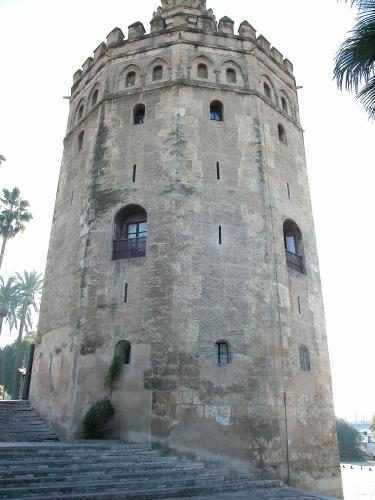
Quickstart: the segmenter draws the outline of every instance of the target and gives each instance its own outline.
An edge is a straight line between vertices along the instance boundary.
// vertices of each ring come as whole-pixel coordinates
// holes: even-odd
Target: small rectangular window
[[[216,164],[217,178],[217,180],[220,180],[221,179],[220,172],[220,164],[218,161]]]
[[[223,227],[219,226],[219,245],[222,245],[222,228]]]
[[[135,182],[136,178],[136,165],[133,165],[133,183]]]
[[[124,303],[127,303],[128,295],[128,283],[125,283],[124,298]]]

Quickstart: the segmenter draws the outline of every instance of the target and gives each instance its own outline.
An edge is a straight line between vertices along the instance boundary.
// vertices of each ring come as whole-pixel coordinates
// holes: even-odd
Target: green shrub
[[[119,355],[115,355],[113,361],[106,374],[105,379],[105,386],[110,389],[111,393],[114,390],[119,379],[121,372],[122,364],[122,360],[120,356]]]
[[[104,399],[106,400],[97,401],[90,407],[85,416],[82,423],[82,437],[85,439],[100,439],[104,434],[106,425],[111,418],[113,417],[114,413],[114,409],[111,403],[108,399]]]
[[[364,455],[361,449],[361,437],[359,432],[350,424],[344,420],[337,418],[336,420],[337,434],[339,450],[340,460],[348,460],[363,459]]]

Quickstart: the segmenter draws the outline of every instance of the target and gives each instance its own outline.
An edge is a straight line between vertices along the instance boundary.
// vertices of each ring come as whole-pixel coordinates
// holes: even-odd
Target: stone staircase
[[[0,442],[35,442],[58,441],[57,435],[49,429],[45,422],[41,419],[31,407],[28,401],[16,400],[0,400]]]
[[[111,499],[115,498],[138,499],[162,499],[213,495],[215,499],[219,493],[252,491],[279,486],[277,481],[254,481],[250,478],[213,465],[209,466],[197,461],[183,460],[165,454],[160,450],[153,450],[144,445],[136,445],[115,443],[111,444],[65,444],[61,443],[49,444],[19,444],[0,444],[0,498],[13,499],[37,498],[42,499]]]
[[[195,498],[211,500],[233,500],[237,499],[258,500],[316,500],[320,498],[312,494],[281,486],[279,481],[256,481],[250,476],[242,475],[216,464],[207,465],[199,461],[186,460],[172,456],[164,450],[152,449],[144,444],[126,444],[116,441],[61,443],[25,401],[5,401],[0,403],[0,499],[38,499],[42,500],[75,499],[105,499],[112,500],[117,498],[142,500],[161,499],[167,500]]]

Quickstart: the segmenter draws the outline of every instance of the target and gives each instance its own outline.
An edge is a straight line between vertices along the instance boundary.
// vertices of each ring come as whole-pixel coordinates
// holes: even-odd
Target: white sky
[[[355,11],[342,1],[330,0],[240,0],[229,2],[222,0],[208,0],[207,5],[214,10],[217,20],[226,15],[236,21],[235,30],[245,18],[293,63],[298,85],[304,86],[299,92],[301,120],[304,128],[308,168],[319,252],[333,380],[336,414],[351,420],[371,417],[375,410],[372,381],[375,351],[374,318],[374,203],[373,190],[374,178],[373,135],[375,129],[352,94],[340,93],[332,81],[333,56],[353,24]],[[30,200],[34,220],[28,224],[24,234],[8,242],[3,268],[3,276],[34,269],[44,273],[49,236],[62,152],[62,145],[68,114],[68,101],[61,98],[69,94],[73,74],[113,28],[119,26],[127,35],[127,26],[136,21],[141,20],[148,31],[152,14],[159,4],[159,0],[99,0],[0,0],[0,151],[7,159],[0,171],[0,188],[19,186],[23,198]],[[1,346],[14,339],[16,332],[9,336],[6,331],[0,341]]]

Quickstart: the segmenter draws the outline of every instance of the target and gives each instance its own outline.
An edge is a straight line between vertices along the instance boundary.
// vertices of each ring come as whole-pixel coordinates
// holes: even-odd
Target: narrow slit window
[[[220,163],[218,162],[217,161],[216,166],[217,180],[220,180],[221,178],[220,167]]]
[[[81,131],[78,136],[78,150],[80,151],[82,148],[84,136],[84,131]]]
[[[219,245],[222,245],[222,228],[223,227],[219,226]]]
[[[133,173],[132,180],[134,184],[136,180],[136,165],[133,165]]]
[[[301,313],[301,305],[300,296],[298,296],[297,299],[298,305],[298,309],[300,315]]]
[[[300,349],[300,365],[302,370],[306,371],[310,371],[311,369],[311,365],[310,354],[309,349],[305,346],[301,346]]]
[[[124,303],[127,303],[128,297],[128,283],[125,283],[124,294]]]
[[[74,204],[73,203],[74,191],[72,191],[71,196],[70,205]]]
[[[291,199],[290,187],[288,181],[287,183],[287,188],[288,198]]]

